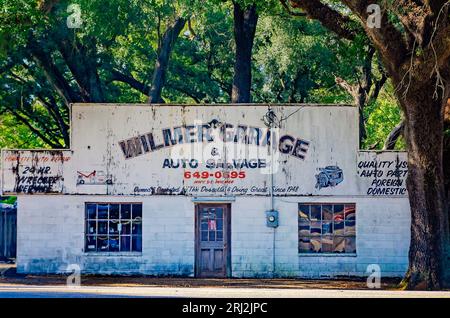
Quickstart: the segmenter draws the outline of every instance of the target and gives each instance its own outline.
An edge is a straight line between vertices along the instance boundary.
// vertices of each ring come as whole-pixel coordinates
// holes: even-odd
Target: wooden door
[[[196,277],[227,277],[231,276],[230,263],[230,205],[226,204],[198,204],[196,207]]]

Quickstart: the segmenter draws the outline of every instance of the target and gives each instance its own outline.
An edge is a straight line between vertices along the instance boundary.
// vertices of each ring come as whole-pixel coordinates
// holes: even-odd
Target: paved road
[[[203,297],[208,298],[212,297],[225,298],[312,298],[330,297],[333,298],[339,297],[348,298],[389,298],[393,297],[410,298],[422,297],[431,298],[439,298],[441,297],[450,298],[450,292],[399,291],[369,290],[335,290],[313,289],[296,289],[248,288],[212,288],[208,287],[196,288],[138,287],[100,287],[90,286],[72,287],[50,286],[32,286],[0,285],[0,298],[83,298],[90,297],[94,298],[117,297],[129,297],[180,298]]]

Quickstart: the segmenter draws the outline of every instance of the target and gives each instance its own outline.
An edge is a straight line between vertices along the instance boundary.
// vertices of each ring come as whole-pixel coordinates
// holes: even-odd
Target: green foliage
[[[382,149],[385,140],[393,129],[401,120],[401,112],[393,93],[392,85],[389,83],[376,102],[366,107],[365,112],[365,116],[367,119],[367,124],[366,128],[368,137],[364,142],[364,148]],[[404,150],[406,146],[402,137],[397,141],[395,149],[400,150]]]
[[[147,86],[150,84],[164,33],[178,16],[189,20],[179,37],[172,52],[162,98],[167,103],[229,103],[234,70],[233,7],[232,1],[164,0],[0,0],[0,121],[0,147],[19,148],[54,147],[68,147],[62,131],[69,125],[69,107],[56,91],[42,67],[31,57],[29,44],[33,41],[43,45],[43,50],[73,90],[77,92],[79,84],[60,49],[61,43],[73,44],[73,52],[80,52],[88,60],[94,60],[105,102],[130,103],[143,103],[149,99],[143,92],[114,77],[113,72],[117,71]],[[289,16],[278,0],[262,1],[238,0],[243,7],[257,3],[259,18],[253,53],[253,73],[252,94],[254,102],[284,103],[289,102],[330,103],[352,103],[352,97],[335,84],[335,76],[341,77],[350,83],[357,83],[355,75],[363,64],[367,38],[358,38],[351,42],[340,39],[315,21]],[[399,111],[390,93],[385,91],[377,101],[366,109],[368,137],[365,145],[382,145],[383,139],[399,118]],[[66,22],[71,13],[67,11],[69,4],[80,4],[82,23],[81,28],[69,29]],[[345,10],[337,1],[328,1],[338,10]],[[62,123],[54,113],[62,115]],[[82,65],[86,60],[76,61]],[[53,7],[44,7],[53,2]]]
[[[49,147],[40,139],[30,131],[28,127],[18,121],[13,115],[9,114],[0,115],[0,149],[6,148],[15,149],[22,149],[45,148]]]

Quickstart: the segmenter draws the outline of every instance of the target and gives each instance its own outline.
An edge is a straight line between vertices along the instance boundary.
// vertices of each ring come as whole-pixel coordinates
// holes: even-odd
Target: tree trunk
[[[444,195],[443,166],[443,103],[442,98],[438,100],[432,99],[435,81],[429,81],[426,86],[421,85],[414,88],[412,82],[406,97],[398,96],[405,114],[405,128],[404,133],[408,151],[408,169],[407,186],[411,210],[411,240],[409,254],[409,267],[404,282],[406,289],[439,289],[443,285],[447,223]]]
[[[162,89],[164,85],[167,72],[170,55],[176,40],[184,27],[186,23],[186,19],[180,17],[176,20],[174,24],[168,28],[164,34],[158,54],[157,60],[155,65],[155,69],[153,74],[151,87],[149,95],[149,103],[159,103],[162,101],[161,97]]]
[[[234,2],[234,33],[236,49],[235,55],[234,76],[232,90],[232,103],[247,103],[251,102],[251,97],[250,93],[251,89],[251,81],[252,77],[251,72],[251,63],[252,51],[258,18],[258,16],[255,3],[243,11],[241,7],[238,3]]]

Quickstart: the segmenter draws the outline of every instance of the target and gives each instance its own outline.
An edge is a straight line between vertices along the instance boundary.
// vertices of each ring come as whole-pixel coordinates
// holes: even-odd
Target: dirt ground
[[[217,287],[240,288],[268,288],[297,289],[356,289],[367,290],[366,282],[366,278],[319,279],[315,280],[301,279],[211,279],[171,277],[129,276],[112,276],[90,275],[81,275],[81,284],[85,286],[124,287],[140,287],[144,286],[153,287]],[[14,265],[0,263],[0,285],[29,285],[38,286],[51,285],[62,286],[66,284],[67,276],[63,275],[22,275],[16,273]],[[386,278],[381,280],[381,289],[388,290],[394,290],[398,289],[399,279],[390,279]]]

